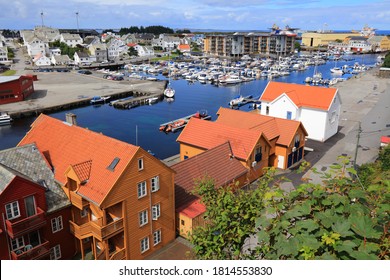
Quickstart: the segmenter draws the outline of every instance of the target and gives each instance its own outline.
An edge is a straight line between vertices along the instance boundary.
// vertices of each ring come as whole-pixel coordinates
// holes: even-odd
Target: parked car
[[[88,70],[79,70],[78,73],[81,74],[89,75],[93,73],[92,72]]]

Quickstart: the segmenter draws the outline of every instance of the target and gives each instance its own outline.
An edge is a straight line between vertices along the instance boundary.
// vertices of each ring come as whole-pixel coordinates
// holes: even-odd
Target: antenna
[[[42,10],[40,14],[41,15],[41,19],[42,27],[44,26],[44,18],[43,20],[44,16],[44,14]]]
[[[79,12],[78,11],[74,14],[76,14],[77,28],[77,32],[79,32]]]

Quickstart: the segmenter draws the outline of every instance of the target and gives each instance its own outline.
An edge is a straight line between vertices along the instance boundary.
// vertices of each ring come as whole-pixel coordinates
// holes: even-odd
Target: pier
[[[41,113],[49,113],[81,107],[90,106],[90,101],[95,95],[104,96],[110,96],[110,100],[123,99],[129,97],[135,97],[127,102],[118,102],[115,108],[121,108],[126,109],[127,106],[138,104],[141,105],[151,98],[160,96],[161,98],[168,81],[152,81],[142,80],[120,81],[113,81],[105,79],[92,75],[86,75],[70,72],[47,72],[38,74],[38,81],[34,82],[34,87],[35,91],[28,99],[24,101],[0,105],[0,111],[6,112],[14,119],[37,116]]]

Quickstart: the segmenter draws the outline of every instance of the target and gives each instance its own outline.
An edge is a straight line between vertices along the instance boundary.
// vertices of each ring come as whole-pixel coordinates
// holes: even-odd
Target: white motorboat
[[[343,70],[342,69],[338,67],[335,67],[330,69],[331,73],[341,75],[343,74]]]
[[[10,124],[12,122],[12,118],[6,113],[2,112],[0,114],[0,125]]]

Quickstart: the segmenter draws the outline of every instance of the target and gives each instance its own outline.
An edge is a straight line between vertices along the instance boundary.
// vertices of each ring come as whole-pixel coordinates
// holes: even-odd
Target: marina
[[[213,119],[220,106],[228,107],[230,101],[240,95],[245,96],[260,96],[270,79],[266,78],[257,78],[250,81],[232,85],[217,85],[210,82],[202,83],[197,80],[189,81],[184,78],[171,79],[172,86],[175,90],[175,98],[162,97],[157,100],[150,102],[152,94],[163,93],[163,88],[154,93],[150,84],[148,90],[151,96],[139,96],[145,100],[144,104],[149,106],[140,106],[127,110],[118,110],[114,105],[118,102],[112,100],[128,97],[128,101],[134,98],[124,94],[113,97],[110,105],[106,103],[99,106],[89,106],[89,100],[81,107],[74,106],[46,112],[49,115],[64,121],[66,112],[71,112],[77,115],[78,125],[126,142],[139,145],[146,150],[152,150],[158,158],[162,159],[173,156],[179,152],[179,145],[176,141],[178,133],[161,133],[159,129],[160,125],[194,113],[194,108],[204,108]],[[10,125],[0,127],[1,149],[12,147],[16,145],[29,129],[30,125],[38,115],[33,112],[30,116],[22,119],[15,119]],[[313,75],[315,65],[309,65],[305,71],[291,71],[289,75],[271,78],[276,81],[304,84],[305,78]],[[343,63],[353,66],[356,62],[367,65],[373,65],[376,61],[376,55],[351,55],[349,60]],[[334,61],[329,60],[322,64],[317,66],[317,71],[322,73],[323,79],[340,78],[344,80],[344,76],[333,76],[329,70],[334,66]],[[126,80],[134,83],[134,87],[127,88],[136,92],[142,92],[142,84],[138,87],[136,83],[144,81],[126,76]],[[160,73],[155,76],[159,81],[149,83],[168,82],[168,78]],[[249,111],[253,109],[253,104],[246,104],[239,107],[240,110]],[[97,78],[87,76],[82,79],[91,79],[96,83]],[[122,82],[108,81],[116,85],[121,85]],[[137,75],[145,76],[144,72],[137,71]],[[95,95],[100,94],[105,96],[108,94],[95,92]],[[133,75],[131,69],[126,75]],[[71,90],[76,91],[77,87]],[[135,132],[138,127],[138,134]],[[63,73],[68,75],[72,73]]]

